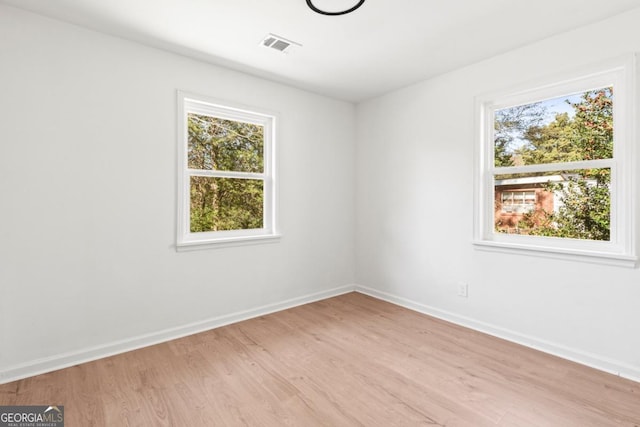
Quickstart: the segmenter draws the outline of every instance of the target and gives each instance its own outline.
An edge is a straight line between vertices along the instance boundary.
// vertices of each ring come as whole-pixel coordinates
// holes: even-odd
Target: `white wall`
[[[0,5],[0,378],[55,366],[58,361],[73,362],[76,352],[237,312],[315,294],[331,294],[334,288],[354,283],[354,216],[355,106],[62,23]],[[279,164],[281,229],[284,235],[280,243],[176,253],[175,248],[176,198],[176,93],[178,89],[280,112]]]
[[[600,23],[548,39],[361,104],[357,110],[357,194],[356,278],[367,292],[446,318],[640,380],[640,270],[524,256],[476,251],[472,246],[473,185],[474,103],[475,96],[548,76],[558,71],[640,50],[640,9]],[[466,300],[456,295],[458,281],[469,282],[469,296]]]

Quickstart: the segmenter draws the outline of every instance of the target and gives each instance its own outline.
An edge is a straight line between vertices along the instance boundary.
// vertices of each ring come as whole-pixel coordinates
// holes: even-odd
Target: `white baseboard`
[[[355,291],[382,300],[465,327],[510,341],[597,369],[635,381],[640,382],[640,368],[571,348],[539,339],[442,310],[385,292],[359,285],[347,285],[332,289],[250,309],[160,331],[85,349],[52,356],[19,364],[0,371],[0,384],[6,383],[107,357],[191,335],[234,323]]]
[[[503,328],[482,322],[463,316],[436,308],[385,292],[363,286],[356,285],[355,291],[382,300],[465,327],[503,339],[584,365],[634,381],[640,382],[640,367],[630,365],[593,354],[536,338]]]
[[[0,384],[2,384],[103,358],[184,337],[241,321],[265,315],[290,308],[355,291],[353,284],[332,289],[250,309],[176,327],[148,334],[138,336],[102,345],[35,360],[12,366],[7,369],[0,371]]]

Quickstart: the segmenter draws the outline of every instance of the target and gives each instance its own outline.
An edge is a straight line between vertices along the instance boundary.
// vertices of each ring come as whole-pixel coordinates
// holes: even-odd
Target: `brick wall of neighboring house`
[[[547,212],[553,212],[554,208],[554,194],[544,189],[542,184],[515,184],[513,185],[504,185],[495,187],[495,210],[494,221],[497,229],[509,233],[515,233],[526,234],[526,229],[517,226],[519,222],[523,217],[524,213],[508,212],[503,212],[502,197],[504,192],[535,192],[535,211],[543,210]]]

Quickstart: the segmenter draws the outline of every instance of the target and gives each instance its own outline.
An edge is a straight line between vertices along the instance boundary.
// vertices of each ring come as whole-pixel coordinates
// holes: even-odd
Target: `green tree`
[[[517,141],[523,141],[526,137],[526,132],[531,128],[541,124],[546,114],[546,110],[542,103],[534,103],[502,109],[495,112],[494,129],[494,161],[496,167],[513,166],[517,147],[513,147]]]
[[[570,120],[567,114],[557,115],[554,121],[545,126],[532,126],[525,133],[529,143],[521,149],[519,153],[527,164],[552,163],[610,158],[613,154],[613,89],[609,87],[601,89],[585,92],[580,101],[571,104],[575,112],[574,118]],[[610,187],[611,171],[605,168],[597,169],[577,170],[563,173],[568,179],[563,183],[547,184],[546,189],[556,194],[562,205],[556,212],[535,211],[524,216],[520,226],[530,229],[529,234],[559,237],[596,240],[610,240],[610,207],[611,209]]]
[[[582,160],[606,159],[613,157],[613,87],[609,87],[598,90],[588,91],[582,95],[582,99],[580,103],[571,104],[576,111],[574,131],[574,137],[582,155]]]
[[[526,145],[515,151],[525,165],[535,164],[556,163],[581,160],[583,157],[574,137],[575,129],[575,125],[569,117],[568,113],[556,114],[554,121],[545,126],[535,125],[528,128],[523,135],[527,142]]]
[[[262,173],[264,168],[263,143],[264,139],[263,128],[258,125],[194,114],[188,114],[188,167],[192,169]],[[259,228],[263,227],[263,180],[254,179],[230,178],[203,176],[192,176],[190,183],[190,232],[216,231]]]

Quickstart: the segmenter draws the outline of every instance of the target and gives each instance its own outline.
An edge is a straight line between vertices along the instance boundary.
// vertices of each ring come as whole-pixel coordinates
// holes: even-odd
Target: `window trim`
[[[177,90],[177,110],[178,114],[177,127],[177,230],[176,247],[178,251],[275,242],[280,239],[277,215],[276,144],[278,115],[270,111]],[[253,173],[230,171],[214,171],[190,169],[188,165],[188,113],[211,115],[224,119],[258,124],[264,126],[264,169],[262,173]],[[264,199],[263,228],[259,229],[215,231],[192,233],[190,229],[190,176],[206,176],[241,179],[262,179],[264,183]]]
[[[636,188],[635,111],[637,94],[635,84],[635,55],[631,54],[623,57],[605,61],[513,88],[476,97],[475,102],[476,134],[474,170],[474,227],[473,243],[476,249],[506,253],[513,253],[624,266],[635,267],[638,259],[636,255],[636,224],[635,215],[637,211]],[[494,111],[508,107],[535,102],[612,85],[614,86],[614,154],[612,159],[561,163],[569,168],[577,168],[588,163],[589,168],[600,167],[610,167],[612,172],[611,206],[611,240],[606,242],[564,238],[553,238],[536,236],[508,235],[494,232]],[[500,173],[514,173],[531,172],[530,168],[517,166],[499,168]],[[559,169],[559,164],[540,165],[536,171],[551,171]]]

